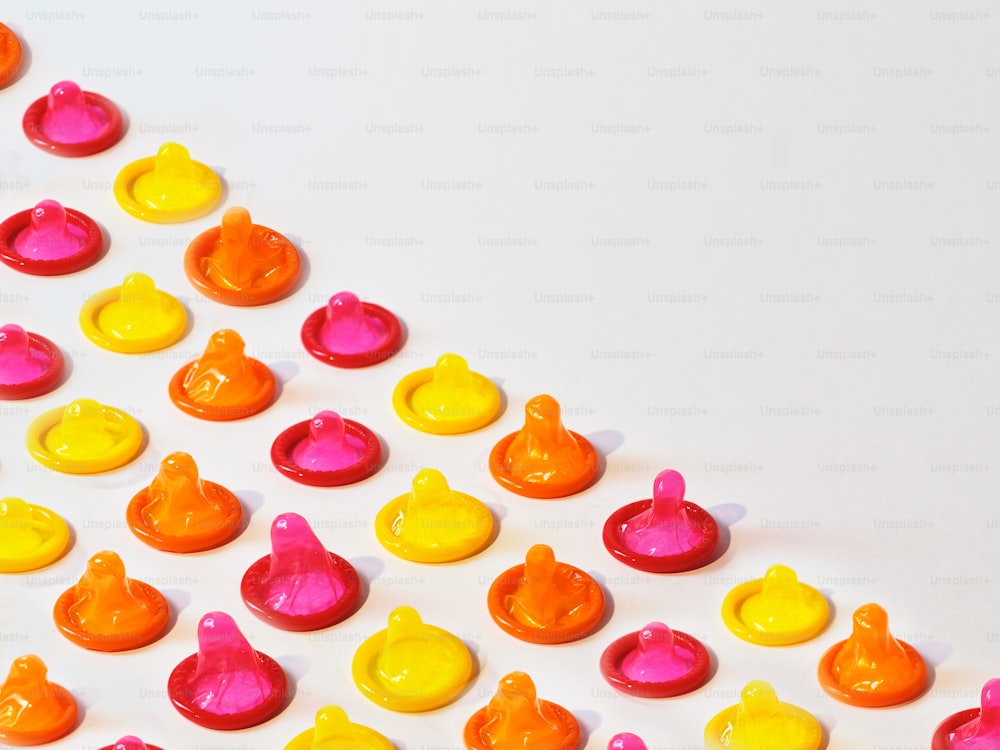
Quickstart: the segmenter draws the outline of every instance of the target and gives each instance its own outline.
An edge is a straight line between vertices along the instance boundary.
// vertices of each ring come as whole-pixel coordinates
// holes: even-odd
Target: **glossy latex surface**
[[[59,348],[50,340],[37,334],[28,332],[16,324],[7,324],[0,327],[0,399],[7,400],[30,398],[49,392],[57,386],[64,372],[65,360]]]
[[[360,581],[354,568],[344,559],[327,551],[302,516],[294,513],[283,513],[271,525],[271,553],[255,563],[246,571],[241,584],[241,592],[245,603],[255,615],[277,627],[292,630],[313,630],[329,626],[347,616],[355,605],[360,591]]]
[[[226,543],[239,533],[243,516],[242,505],[231,491],[215,483],[200,478],[197,465],[191,455],[176,451],[164,458],[156,475],[150,485],[137,493],[129,503],[126,513],[126,520],[132,532],[145,543],[158,549],[170,552],[198,552],[214,548]]]
[[[465,359],[455,354],[443,354],[434,367],[416,371],[404,377],[397,385],[393,394],[393,408],[403,421],[418,430],[434,434],[455,434],[469,432],[485,426],[493,421],[499,412],[501,401],[499,391],[493,383],[483,376],[470,370]]]
[[[228,421],[249,417],[267,408],[272,402],[276,388],[275,376],[265,364],[246,355],[244,339],[235,331],[228,328],[213,333],[203,354],[199,359],[181,368],[170,381],[169,394],[174,404],[190,415],[213,421]]]
[[[313,357],[332,365],[349,368],[364,367],[380,363],[395,354],[402,344],[402,328],[396,316],[387,309],[369,302],[362,302],[354,293],[344,291],[332,296],[326,306],[315,311],[304,322],[301,332],[302,343]]]
[[[306,730],[298,735],[285,746],[284,750],[394,750],[392,743],[379,733],[368,727],[350,722],[344,710],[337,706],[330,705],[323,708],[317,713],[314,727]]]
[[[995,750],[1000,747],[1000,679],[991,679],[982,687],[980,708],[970,709],[951,715],[938,726],[933,737],[931,750]]]
[[[450,703],[465,687],[472,675],[473,667],[472,656],[463,642],[443,629],[423,623],[418,613],[410,607],[404,606],[393,610],[389,617],[388,628],[367,639],[356,651],[352,666],[352,674],[356,685],[367,698],[390,710],[405,712],[427,711]]]
[[[819,750],[823,741],[823,731],[817,720],[808,712],[796,706],[779,701],[773,688],[765,681],[752,681],[744,687],[739,704],[729,707],[713,717],[706,727],[704,739],[708,750],[803,750]]]
[[[466,746],[472,750],[551,750],[576,750],[580,741],[580,727],[574,716],[562,706],[539,698],[534,684],[529,675],[523,672],[512,672],[503,677],[499,682],[497,691],[486,706],[471,717],[465,726],[464,737]]]
[[[344,419],[334,411],[325,410],[318,413],[310,420],[298,423],[284,430],[272,444],[271,461],[281,474],[301,483],[316,486],[338,486],[360,481],[375,473],[380,466],[381,444],[374,432],[356,421]]]
[[[37,100],[26,110],[22,123],[24,133],[32,143],[42,149],[61,156],[84,156],[97,153],[108,148],[120,139],[123,131],[123,118],[117,106],[107,98],[95,93],[82,91],[78,85],[71,81],[62,81],[52,86],[48,95]]]
[[[615,688],[629,694],[646,698],[668,697],[691,692],[707,680],[711,664],[709,655],[704,645],[694,637],[671,629],[663,623],[653,621],[641,630],[618,639],[605,650],[600,661],[600,670],[605,679]]]
[[[56,624],[61,633],[76,644],[92,650],[108,652],[122,651],[141,647],[158,639],[164,632],[168,624],[169,606],[163,595],[153,586],[127,577],[123,563],[116,553],[106,550],[93,555],[88,561],[86,570],[76,585],[67,590],[56,602],[53,615]]]
[[[270,657],[254,650],[229,615],[221,612],[211,612],[202,617],[198,627],[198,652],[181,662],[171,673],[168,683],[168,693],[173,704],[182,715],[197,724],[213,729],[235,730],[257,725],[276,715],[284,706],[288,681],[280,665]]]
[[[586,438],[565,428],[561,420],[559,404],[549,395],[539,395],[528,401],[525,407],[525,423],[521,430],[504,438],[494,446],[489,459],[490,472],[501,485],[515,493],[534,498],[556,498],[575,494],[590,485],[596,478],[599,467],[597,452]]]
[[[449,562],[466,558],[482,550],[489,541],[493,530],[492,516],[488,508],[477,499],[451,489],[441,472],[431,469],[423,469],[413,479],[411,492],[396,498],[382,508],[376,516],[375,533],[380,543],[391,552],[403,558],[417,562],[434,563]]]
[[[12,268],[31,275],[50,276],[68,274],[88,267],[98,260],[103,249],[103,233],[97,222],[82,212],[64,207],[58,201],[47,199],[40,202],[33,208],[22,211],[7,218],[0,226],[0,261]]]
[[[221,181],[214,171],[205,165],[192,159],[187,149],[180,144],[168,142],[162,145],[155,156],[143,158],[126,165],[117,176],[114,185],[114,197],[122,208],[134,217],[153,223],[176,223],[196,219],[212,211],[220,200],[222,193]]]
[[[926,687],[928,672],[922,656],[910,645],[893,637],[888,626],[888,614],[878,604],[866,604],[854,611],[852,635],[847,639],[833,646],[823,655],[818,672],[820,683],[830,695],[852,705],[867,707],[883,707],[904,703],[917,697]]]
[[[605,547],[616,558],[628,565],[648,572],[665,573],[680,572],[700,567],[711,561],[715,555],[719,534],[717,522],[706,510],[684,499],[685,483],[680,473],[672,470],[663,470],[654,479],[653,498],[628,504],[617,510],[607,518],[602,534]]]
[[[65,552],[70,542],[70,534],[66,522],[54,512],[38,505],[30,504],[19,498],[7,497],[0,500],[0,573],[13,573],[24,572],[41,568],[59,559]]]
[[[187,323],[187,314],[183,306],[171,295],[157,288],[152,278],[142,273],[133,273],[126,276],[121,286],[109,288],[94,295],[85,302],[80,314],[80,324],[83,331],[91,341],[104,348],[121,353],[142,353],[154,351],[170,346],[183,336]]]
[[[137,421],[125,412],[89,399],[79,399],[66,406],[43,413],[30,424],[26,440],[27,449],[35,460],[53,470],[73,474],[93,474],[116,469],[132,461],[142,451],[143,439],[142,429]]]
[[[98,750],[162,750],[158,747],[144,742],[138,737],[130,735],[119,738],[114,744],[105,746]]]
[[[829,620],[829,607],[827,601],[819,591],[799,581],[794,571],[784,565],[774,565],[767,570],[764,578],[751,581],[736,586],[726,595],[722,607],[723,621],[731,632],[746,641],[771,646],[789,645],[810,640],[824,630]]]
[[[490,587],[487,597],[489,611],[494,620],[503,630],[522,640],[550,644],[568,642],[585,637],[596,629],[605,613],[605,599],[603,591],[594,579],[582,570],[557,561],[550,546],[538,544],[528,550],[524,564],[510,569],[497,578]]]
[[[4,87],[16,77],[21,67],[23,56],[22,46],[17,36],[9,27],[0,22],[0,88]]]
[[[6,680],[0,686],[0,742],[15,745],[25,746],[45,744],[65,736],[74,728],[78,715],[78,707],[74,696],[63,687],[48,680],[46,664],[36,655],[25,655],[14,660]]]
[[[202,293],[220,303],[238,306],[251,306],[265,304],[279,299],[290,292],[299,278],[301,263],[298,251],[285,236],[267,227],[253,223],[249,212],[243,207],[230,207],[223,215],[221,224],[198,235],[189,246],[185,254],[185,272],[192,285]]]
[[[609,742],[606,750],[647,750],[647,747],[641,738],[634,734],[625,732],[616,734]]]

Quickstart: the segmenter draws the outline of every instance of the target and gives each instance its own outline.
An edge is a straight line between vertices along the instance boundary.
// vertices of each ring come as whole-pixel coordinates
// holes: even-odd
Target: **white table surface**
[[[996,12],[986,4],[761,2],[753,4],[458,3],[240,5],[103,3],[98,7],[16,0],[1,17],[29,47],[27,71],[0,93],[0,214],[5,217],[49,197],[92,215],[110,235],[110,250],[97,265],[68,277],[36,279],[0,266],[0,318],[50,337],[67,353],[73,372],[53,394],[0,406],[0,493],[49,506],[71,522],[76,540],[67,557],[43,571],[0,577],[0,672],[23,653],[37,653],[86,710],[82,725],[52,748],[95,748],[131,733],[167,749],[234,750],[281,747],[330,702],[391,738],[399,750],[458,750],[464,723],[511,670],[529,671],[541,695],[574,711],[594,749],[620,731],[635,731],[654,750],[701,748],[703,726],[752,679],[763,679],[823,722],[830,750],[927,748],[935,725],[952,712],[975,705],[1000,656],[997,598],[1000,518],[996,503],[998,372],[996,357],[999,61]],[[239,599],[238,582],[246,566],[268,550],[268,525],[285,510],[305,514],[329,548],[353,562],[371,588],[363,608],[346,622],[315,635],[281,632],[254,619]],[[197,620],[214,608],[232,613],[254,646],[278,659],[297,683],[294,700],[278,718],[245,732],[213,732],[186,722],[169,704],[164,689],[172,666],[194,650]],[[454,704],[422,716],[390,713],[364,699],[349,678],[352,651],[402,603],[465,639],[476,655],[480,675]],[[549,648],[515,641],[493,625],[484,604],[489,582],[539,541],[604,582],[615,610],[607,625],[584,641]],[[183,276],[183,248],[234,204],[291,238],[307,256],[307,276],[294,296],[261,308],[229,308],[199,296]],[[689,498],[710,509],[732,537],[728,553],[707,568],[680,575],[646,575],[615,562],[600,543],[600,528],[612,509],[650,494],[653,477],[666,467],[685,474]],[[207,554],[174,557],[142,545],[124,524],[124,507],[167,453],[191,452],[205,477],[234,489],[253,517],[240,539]],[[52,604],[102,548],[119,552],[130,575],[161,587],[179,614],[166,638],[140,651],[116,655],[87,652],[59,636],[51,620]],[[424,466],[442,470],[453,487],[486,501],[500,521],[499,539],[484,553],[460,564],[427,567],[390,557],[373,537],[372,518]],[[549,392],[564,406],[566,426],[591,438],[607,459],[598,484],[570,500],[532,501],[502,490],[485,469],[490,446],[521,425],[525,400]],[[905,707],[870,711],[837,703],[820,689],[814,673],[822,651],[850,633],[852,611],[868,601],[886,607],[894,634],[919,648],[935,675],[927,695]],[[35,415],[85,396],[132,411],[148,432],[149,445],[135,464],[102,476],[67,476],[41,468],[27,456],[22,435]],[[242,423],[206,423],[185,416],[167,399],[167,379],[221,327],[234,327],[283,382],[272,408]],[[371,426],[389,446],[388,465],[368,481],[340,489],[304,488],[276,474],[268,460],[270,442],[284,427],[329,407]],[[827,632],[802,646],[769,650],[739,641],[724,628],[718,609],[728,588],[780,561],[826,593],[836,612]],[[597,661],[607,643],[655,619],[703,638],[718,662],[712,681],[688,696],[650,702],[619,695],[600,678]],[[400,377],[452,351],[501,385],[507,407],[496,424],[453,438],[416,433],[394,416],[389,395]],[[132,219],[115,204],[110,187],[119,168],[175,139],[224,176],[226,202],[205,219],[162,227]],[[83,300],[137,270],[183,301],[194,321],[187,338],[161,354],[126,356],[98,350],[75,323]],[[396,311],[409,331],[403,352],[378,367],[353,372],[324,366],[302,351],[297,332],[306,315],[343,289]],[[129,131],[114,149],[82,160],[53,157],[32,146],[19,129],[24,108],[64,78],[114,99],[128,116]]]

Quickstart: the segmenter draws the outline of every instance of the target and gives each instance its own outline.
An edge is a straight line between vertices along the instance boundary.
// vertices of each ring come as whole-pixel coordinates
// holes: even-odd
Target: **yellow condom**
[[[116,200],[125,211],[139,219],[154,223],[178,223],[192,220],[210,213],[219,202],[222,192],[221,180],[207,165],[192,160],[187,149],[177,143],[164,143],[156,155],[129,163],[119,172],[113,187]]]
[[[434,469],[424,469],[417,474],[412,483],[412,491],[391,501],[380,510],[375,519],[375,534],[382,546],[399,557],[416,562],[429,563],[446,563],[467,558],[482,550],[489,542],[493,528],[493,520],[489,509],[478,499],[450,489],[443,475]]]
[[[36,461],[53,470],[73,474],[94,474],[118,468],[135,459],[142,450],[142,429],[137,421],[125,412],[89,399],[79,399],[66,406],[45,412],[29,425],[26,441],[28,451]]]
[[[82,330],[91,341],[108,350],[126,354],[151,352],[170,346],[182,337],[187,323],[187,315],[183,306],[171,295],[156,288],[153,279],[142,273],[133,273],[126,276],[121,286],[109,288],[90,297],[82,307],[79,320]]]

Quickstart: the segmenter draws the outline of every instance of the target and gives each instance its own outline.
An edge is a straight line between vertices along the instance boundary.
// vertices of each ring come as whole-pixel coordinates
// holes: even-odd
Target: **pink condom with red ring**
[[[600,663],[600,670],[606,681],[619,691],[642,698],[661,698],[681,695],[695,690],[705,682],[709,673],[711,662],[707,649],[698,639],[679,631],[674,631],[662,623],[653,621],[640,631],[633,632],[614,641],[603,652]]]
[[[284,710],[287,693],[287,678],[281,666],[272,658],[252,648],[229,615],[221,612],[211,612],[202,617],[198,627],[198,652],[181,661],[169,676],[167,688],[172,705],[187,719],[208,729],[227,730],[243,729],[263,723]]]
[[[112,745],[103,746],[98,750],[162,750],[157,746],[143,742],[139,737],[129,735],[120,738]]]
[[[325,549],[304,518],[294,512],[278,515],[271,527],[271,554],[262,557],[249,567],[240,583],[243,601],[254,615],[275,627],[295,631],[319,630],[339,622],[353,611],[360,594],[360,579],[355,569],[344,559]]]
[[[92,92],[85,92],[73,81],[63,81],[54,85],[47,96],[41,97],[29,106],[22,119],[22,128],[28,139],[36,146],[59,156],[76,157],[94,154],[108,149],[120,139],[124,130],[124,121],[119,109],[111,100]]]
[[[647,746],[640,737],[632,733],[624,732],[613,736],[607,747],[607,750],[647,750]]]
[[[981,706],[960,711],[946,718],[936,729],[932,739],[931,750],[995,750],[1000,747],[1000,679],[990,679],[984,686],[981,693]]]
[[[281,433],[272,444],[271,459],[276,469],[283,475],[300,483],[315,486],[338,486],[355,483],[369,477],[378,470],[381,457],[381,444],[374,432],[360,423],[340,417],[336,412],[325,410],[308,420],[295,424]]]
[[[49,339],[27,331],[15,324],[8,324],[0,327],[0,400],[12,400],[32,398],[53,390],[59,383],[64,371],[65,361],[60,349]]]
[[[69,274],[94,264],[100,257],[103,246],[103,234],[98,224],[86,214],[63,206],[55,200],[43,200],[34,207],[12,215],[0,224],[0,262],[14,269],[31,275],[50,276]]]
[[[603,541],[606,548],[614,557],[629,566],[652,573],[672,573],[692,570],[707,564],[714,557],[718,543],[719,533],[717,523],[708,511],[693,503],[684,500],[685,484],[680,472],[665,470],[658,474],[654,483],[653,498],[634,502],[620,508],[609,516],[603,528]]]
[[[344,368],[359,368],[377,364],[393,356],[400,348],[402,341],[402,329],[397,317],[387,309],[369,302],[362,302],[351,292],[341,292],[331,297],[327,305],[315,311],[306,319],[301,330],[301,338],[304,346],[313,357],[331,365]]]

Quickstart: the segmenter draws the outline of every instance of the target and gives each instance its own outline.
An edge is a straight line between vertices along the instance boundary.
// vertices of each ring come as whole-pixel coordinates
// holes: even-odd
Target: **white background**
[[[1000,190],[996,129],[1000,80],[996,13],[987,3],[568,3],[297,3],[281,13],[258,2],[225,10],[202,4],[102,4],[100,10],[21,0],[4,17],[31,51],[24,75],[0,93],[0,214],[6,216],[52,197],[99,220],[111,241],[100,263],[68,278],[32,278],[0,266],[0,319],[46,335],[63,347],[73,370],[57,392],[0,408],[0,493],[48,506],[66,517],[76,533],[72,552],[48,570],[0,578],[0,671],[22,653],[38,653],[86,710],[81,726],[53,748],[96,748],[131,732],[167,749],[230,750],[282,747],[328,702],[388,736],[400,750],[457,750],[463,725],[509,670],[528,670],[543,696],[572,710],[597,749],[619,730],[640,733],[651,750],[701,748],[703,726],[753,678],[768,679],[782,698],[814,712],[828,732],[830,749],[925,749],[939,720],[978,701],[980,687],[998,671],[997,571],[1000,513],[996,505],[998,391],[996,219]],[[197,620],[213,608],[231,612],[254,646],[278,659],[298,685],[295,697],[278,719],[243,733],[217,733],[188,724],[169,704],[164,687],[173,665],[194,650]],[[252,618],[238,596],[244,568],[268,550],[269,523],[285,510],[305,514],[329,548],[353,562],[371,590],[353,618],[318,635],[283,633]],[[454,705],[420,716],[389,713],[362,698],[348,675],[354,648],[403,603],[466,640],[481,674]],[[604,629],[584,641],[555,648],[521,643],[500,632],[484,608],[488,583],[539,541],[604,582],[615,609]],[[308,260],[304,281],[292,297],[260,309],[228,308],[197,295],[182,273],[183,248],[233,204],[294,240]],[[666,467],[685,474],[691,499],[710,509],[732,534],[728,553],[708,568],[675,576],[645,575],[616,563],[600,544],[600,527],[612,509],[649,495],[655,474]],[[173,556],[146,548],[124,526],[124,509],[167,453],[190,451],[205,477],[234,489],[253,518],[238,541],[203,555]],[[101,548],[119,552],[130,575],[161,587],[179,614],[168,636],[148,648],[118,656],[85,651],[56,634],[51,606]],[[373,538],[373,515],[427,465],[491,506],[502,528],[494,545],[472,561],[426,567],[393,558]],[[525,500],[500,489],[485,469],[490,446],[521,425],[525,400],[546,391],[562,402],[567,427],[589,436],[606,457],[606,472],[591,490],[562,501]],[[889,710],[854,709],[824,695],[814,675],[821,652],[849,634],[852,610],[871,600],[887,608],[894,633],[917,647],[933,668],[934,684],[915,704]],[[25,452],[22,435],[36,414],[87,396],[135,413],[150,441],[136,463],[105,476],[64,476],[35,465]],[[221,327],[235,327],[284,384],[271,409],[241,423],[202,423],[181,413],[167,398],[168,379]],[[386,468],[365,483],[335,490],[300,487],[272,471],[267,452],[281,429],[329,407],[374,428],[390,448]],[[655,619],[702,638],[718,661],[712,682],[685,698],[646,702],[616,694],[599,677],[598,657],[610,641]],[[717,612],[727,590],[780,561],[826,593],[836,613],[826,633],[803,646],[771,650],[740,642],[725,629]],[[399,378],[450,350],[501,385],[507,407],[497,423],[472,435],[443,438],[410,430],[391,412],[390,393]],[[224,204],[203,220],[159,227],[130,218],[114,202],[110,188],[118,169],[173,139],[220,173],[229,187]],[[131,356],[103,352],[86,340],[75,321],[84,299],[137,270],[184,302],[194,323],[184,340],[160,354]],[[326,367],[303,352],[297,332],[308,313],[345,288],[398,313],[410,332],[403,352],[379,367],[353,372]],[[64,78],[116,100],[131,124],[122,142],[106,153],[76,161],[50,156],[32,146],[19,130],[23,109]]]

